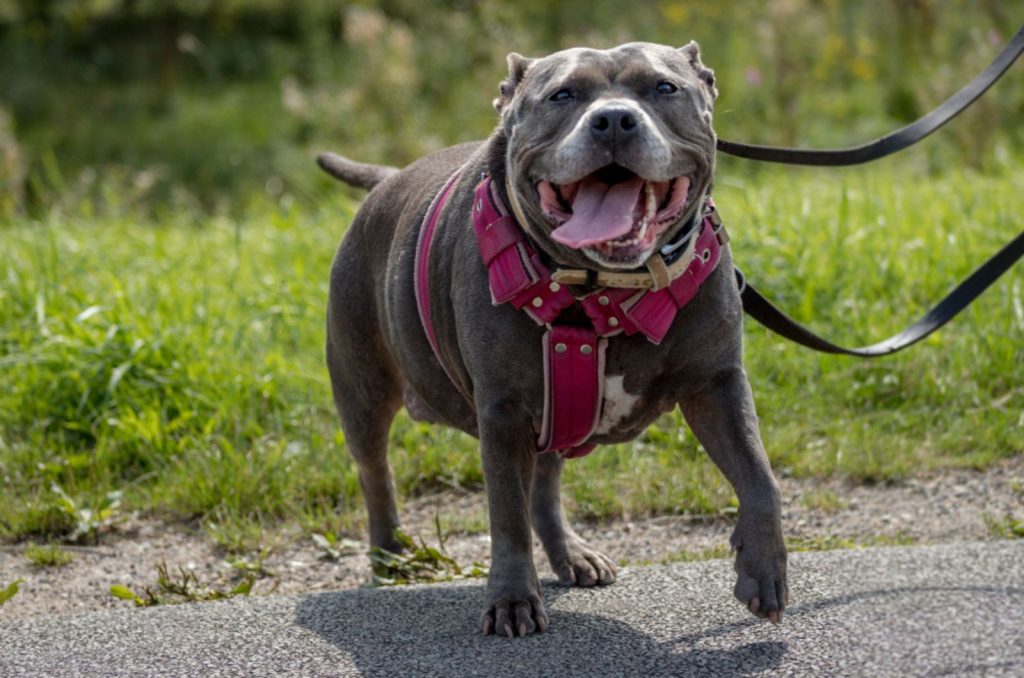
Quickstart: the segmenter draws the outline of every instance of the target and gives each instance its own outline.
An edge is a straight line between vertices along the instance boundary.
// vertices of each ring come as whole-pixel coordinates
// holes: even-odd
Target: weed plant
[[[31,544],[26,547],[24,554],[25,558],[34,566],[40,568],[58,568],[63,567],[71,563],[74,559],[71,553],[67,552],[58,544],[49,544],[45,545]]]

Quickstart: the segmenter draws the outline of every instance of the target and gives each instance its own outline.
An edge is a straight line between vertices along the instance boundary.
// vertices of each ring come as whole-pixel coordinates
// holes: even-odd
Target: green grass
[[[8,584],[0,583],[0,607],[20,592],[20,585],[24,583],[24,579],[18,579]]]
[[[802,496],[802,501],[805,507],[813,511],[824,513],[834,513],[842,510],[846,508],[848,504],[837,493],[827,490],[813,490]]]
[[[990,534],[995,537],[1006,539],[1019,539],[1024,538],[1024,519],[1019,519],[1009,512],[1001,517],[994,516],[986,514],[984,518]]]
[[[876,535],[863,539],[859,539],[829,535],[812,537],[802,536],[787,538],[786,543],[789,552],[819,551],[872,547],[895,546],[905,546],[915,544],[918,540],[908,535]]]
[[[73,216],[0,224],[0,431],[0,537],[8,539],[89,537],[116,525],[120,513],[137,511],[198,525],[231,550],[243,551],[266,542],[268,526],[297,525],[310,534],[352,534],[362,520],[357,475],[335,421],[322,350],[327,276],[332,253],[356,205],[342,199],[319,208],[253,210],[247,219],[214,218],[200,226],[168,216],[143,224],[124,217]],[[989,175],[954,169],[931,175],[921,170],[921,157],[912,155],[859,170],[732,173],[723,161],[715,196],[733,238],[735,259],[753,281],[793,315],[841,342],[864,343],[887,336],[914,318],[1021,228],[1024,188],[1018,157],[997,157]],[[778,472],[799,476],[841,476],[877,483],[938,466],[981,467],[1024,451],[1024,273],[1019,265],[949,327],[904,354],[871,362],[812,354],[747,323],[747,368],[757,400],[767,449]],[[735,498],[676,413],[665,415],[633,444],[613,446],[567,465],[564,490],[574,516],[596,519],[669,513],[715,513],[735,507]],[[460,433],[412,422],[402,413],[391,435],[396,482],[402,496],[483,484],[476,441]]]
[[[724,559],[732,557],[732,552],[729,546],[722,544],[699,550],[683,550],[667,555],[659,560],[657,564],[669,564],[683,562],[694,562],[707,560]]]
[[[109,590],[110,594],[116,598],[133,602],[138,607],[213,601],[250,595],[259,576],[257,572],[243,571],[229,589],[223,589],[200,581],[194,572],[179,565],[176,572],[171,572],[166,563],[163,562],[156,566],[157,579],[154,585],[143,587],[141,594],[123,585],[112,585]],[[268,593],[276,589],[276,585]]]
[[[820,551],[886,546],[904,546],[916,543],[915,538],[905,535],[880,535],[864,539],[859,539],[831,535],[811,537],[799,536],[786,538],[786,545],[789,552]],[[732,558],[732,551],[728,545],[722,544],[699,550],[681,550],[658,559],[657,564],[666,564]],[[647,561],[637,564],[648,565],[653,563]]]
[[[903,162],[855,171],[825,173],[799,170],[782,173],[778,182],[791,182],[791,191],[774,182],[760,185],[720,182],[717,196],[734,237],[736,258],[751,279],[797,317],[840,342],[859,345],[887,337],[919,316],[976,266],[1021,230],[1023,176],[1012,170],[989,176],[956,170],[928,177],[916,171],[913,154]],[[813,354],[748,323],[748,366],[773,461],[784,470],[806,475],[835,470],[867,481],[896,478],[922,468],[948,464],[979,467],[1024,450],[1024,308],[1022,304],[1024,273],[1019,264],[947,328],[901,355],[878,360],[861,360]]]
[[[41,568],[58,568],[63,567],[71,563],[73,559],[73,555],[66,551],[58,544],[49,544],[45,545],[31,544],[25,548],[24,556],[33,566]]]
[[[403,548],[403,553],[395,553],[376,547],[371,549],[369,555],[374,571],[373,583],[377,586],[397,586],[484,577],[488,576],[488,569],[484,564],[477,562],[465,566],[461,565],[448,554],[445,548],[445,535],[439,518],[435,517],[437,547],[431,546],[421,537],[415,539],[401,530],[395,530],[394,535]]]

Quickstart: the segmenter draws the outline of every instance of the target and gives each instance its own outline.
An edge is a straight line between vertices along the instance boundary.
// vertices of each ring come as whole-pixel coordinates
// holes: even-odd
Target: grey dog
[[[617,577],[615,564],[580,538],[562,514],[559,477],[565,460],[556,453],[538,453],[546,386],[539,349],[544,328],[513,307],[493,303],[471,219],[475,184],[487,175],[542,259],[551,265],[609,275],[641,269],[701,211],[711,187],[715,155],[712,107],[717,95],[713,72],[703,65],[696,42],[679,48],[635,42],[608,50],[568,49],[537,60],[509,54],[509,72],[494,102],[501,121],[488,140],[447,148],[400,169],[358,163],[328,153],[320,158],[323,168],[354,186],[372,189],[339,247],[331,270],[326,350],[335,401],[367,504],[371,546],[400,551],[395,493],[386,454],[389,426],[403,403],[414,417],[451,425],[480,439],[490,523],[492,558],[481,622],[483,634],[526,635],[549,626],[533,559],[531,526],[562,585],[609,585]],[[730,545],[735,549],[736,597],[756,615],[778,622],[787,603],[786,553],[781,526],[781,497],[761,442],[753,400],[742,364],[742,312],[729,249],[723,245],[720,263],[689,304],[681,308],[659,345],[638,334],[607,339],[601,419],[587,443],[618,443],[635,439],[661,414],[679,406],[689,426],[735,490],[741,507]],[[462,167],[438,223],[429,259],[429,300],[438,349],[433,350],[417,309],[414,266],[418,237],[430,205],[447,180]],[[642,185],[634,212],[631,197],[610,199],[617,185]],[[606,213],[614,201],[626,201],[625,217]],[[648,207],[642,225],[629,216],[643,211]],[[586,286],[570,286],[574,295],[585,295]]]

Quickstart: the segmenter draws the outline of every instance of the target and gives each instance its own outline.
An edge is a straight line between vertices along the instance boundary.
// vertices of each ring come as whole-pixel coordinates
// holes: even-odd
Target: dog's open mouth
[[[629,170],[616,164],[610,164],[575,182],[559,185],[543,180],[536,184],[543,213],[558,227],[550,234],[556,242],[571,248],[581,250],[601,262],[615,266],[636,265],[643,262],[654,248],[659,236],[681,216],[689,200],[690,177],[682,176],[666,181],[648,181]]]

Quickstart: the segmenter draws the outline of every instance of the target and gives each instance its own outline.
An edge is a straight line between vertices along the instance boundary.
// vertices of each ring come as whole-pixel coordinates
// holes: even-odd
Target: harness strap
[[[679,309],[693,299],[703,281],[716,269],[726,234],[709,197],[684,248],[668,267],[663,260],[646,274],[625,274],[646,278],[646,290],[630,285],[620,288],[602,287],[578,301],[593,326],[589,328],[557,324],[560,312],[578,302],[556,271],[553,275],[495,192],[494,183],[487,177],[478,184],[474,193],[473,221],[481,256],[487,266],[493,304],[507,303],[527,313],[537,324],[548,327],[543,337],[544,383],[544,408],[538,444],[540,451],[557,451],[565,458],[587,455],[595,446],[586,443],[598,426],[603,404],[604,362],[608,336],[643,333],[651,343],[659,344],[668,332]],[[652,286],[651,276],[658,278]]]
[[[561,311],[575,303],[575,299],[565,286],[552,281],[547,269],[519,226],[494,192],[493,182],[485,179],[475,188],[473,219],[479,249],[487,267],[493,305],[510,302],[514,308],[524,310],[539,324],[548,324],[555,320]]]
[[[432,321],[430,297],[429,261],[432,242],[440,216],[462,171],[460,167],[447,181],[431,203],[419,233],[414,260],[414,274],[415,294],[420,320],[435,357],[453,384],[458,387],[458,383],[452,376],[441,357],[435,330]]]
[[[598,337],[594,331],[586,328],[555,325],[543,335],[544,374],[546,382],[543,426],[538,443],[541,452],[563,451],[562,456],[572,458],[584,456],[594,449],[594,445],[583,445],[592,434],[599,423],[603,401],[605,352],[608,339]]]
[[[725,234],[709,197],[697,226],[679,260],[650,269],[656,289],[600,288],[578,301],[567,286],[556,280],[496,192],[493,182],[486,176],[474,190],[473,224],[481,257],[487,268],[492,304],[507,303],[527,313],[537,324],[547,328],[542,338],[544,381],[544,408],[538,443],[540,452],[556,451],[565,458],[586,456],[596,445],[586,443],[598,427],[604,402],[604,373],[608,336],[641,333],[657,345],[669,330],[678,310],[690,301],[718,263]],[[440,218],[460,176],[461,168],[449,178],[428,208],[418,238],[414,264],[415,295],[422,326],[438,362],[454,384],[458,386],[441,357],[431,313],[429,264],[431,248]],[[583,327],[556,322],[563,310],[579,302],[592,327]]]

